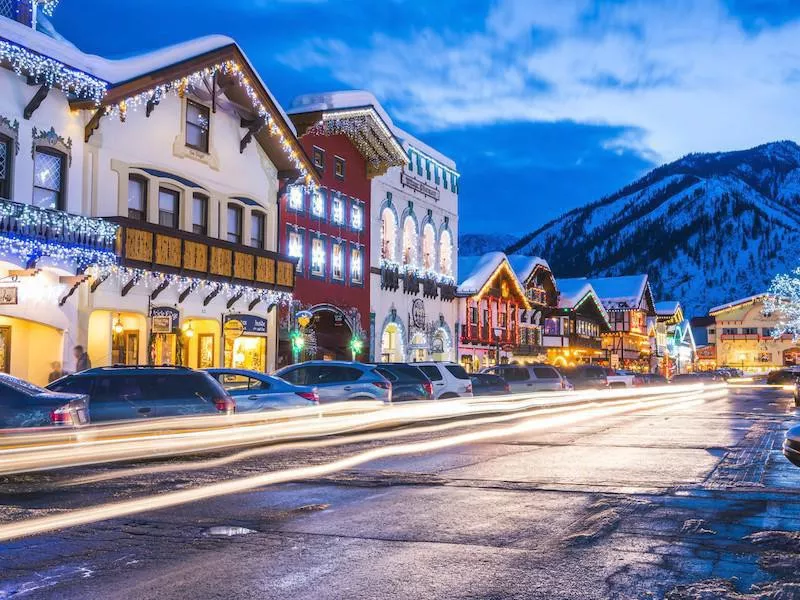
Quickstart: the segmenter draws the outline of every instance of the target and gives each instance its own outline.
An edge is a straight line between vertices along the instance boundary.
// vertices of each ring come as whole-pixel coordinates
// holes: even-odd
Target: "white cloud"
[[[310,66],[324,67],[349,86],[370,89],[390,106],[396,116],[422,130],[511,121],[568,121],[631,127],[642,135],[625,135],[610,145],[617,148],[630,148],[650,158],[671,159],[688,152],[741,148],[776,139],[800,138],[800,76],[800,21],[750,32],[716,0],[656,0],[617,2],[598,7],[585,0],[500,0],[490,9],[483,30],[467,33],[426,29],[402,40],[382,34],[374,36],[370,48],[354,48],[339,40],[315,39],[283,58],[299,68]]]

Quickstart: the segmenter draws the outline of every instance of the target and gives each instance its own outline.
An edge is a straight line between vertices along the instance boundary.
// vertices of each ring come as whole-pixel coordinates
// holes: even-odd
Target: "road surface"
[[[779,390],[741,389],[722,399],[641,410],[551,426],[526,433],[471,442],[425,453],[381,459],[317,479],[278,485],[0,543],[0,598],[150,599],[463,598],[485,599],[738,598],[800,598],[800,548],[800,500],[800,472],[779,453],[784,432],[797,418],[789,395]],[[302,465],[327,463],[387,443],[377,440],[338,447],[284,451],[198,471],[166,471],[68,486],[76,477],[105,476],[133,465],[109,465],[0,478],[0,523],[194,486]],[[444,434],[417,434],[390,443],[425,441]],[[156,463],[179,466],[200,458],[184,458]]]

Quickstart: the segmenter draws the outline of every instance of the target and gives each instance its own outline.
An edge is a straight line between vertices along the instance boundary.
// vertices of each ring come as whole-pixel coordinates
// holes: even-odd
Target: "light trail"
[[[0,526],[0,542],[22,537],[175,506],[197,501],[251,490],[265,486],[321,477],[349,469],[377,459],[429,452],[454,446],[527,433],[540,429],[628,413],[647,408],[676,407],[676,402],[673,398],[657,397],[647,400],[642,398],[616,406],[587,407],[559,416],[535,416],[511,426],[506,426],[441,438],[434,440],[395,445],[372,449],[322,465],[301,467],[262,474],[201,486],[193,489],[177,491],[74,510],[69,512],[24,520]],[[728,394],[725,389],[701,389],[687,393],[677,404],[720,398]]]
[[[446,401],[393,405],[376,411],[372,406],[367,412],[352,413],[353,409],[334,404],[331,410],[333,415],[322,418],[272,418],[264,424],[264,415],[250,415],[197,418],[180,418],[170,421],[170,433],[163,433],[165,423],[119,424],[119,430],[107,425],[105,431],[121,431],[119,437],[73,441],[66,446],[61,436],[75,436],[75,432],[59,433],[58,441],[35,445],[24,445],[0,450],[0,475],[55,469],[128,460],[147,459],[229,449],[244,446],[337,435],[437,420],[460,418],[489,413],[510,413],[535,408],[578,406],[591,402],[641,398],[645,396],[673,396],[705,389],[697,384],[644,389],[596,390],[568,393],[516,395],[493,398],[469,398]],[[188,424],[200,422],[201,429],[187,429]]]

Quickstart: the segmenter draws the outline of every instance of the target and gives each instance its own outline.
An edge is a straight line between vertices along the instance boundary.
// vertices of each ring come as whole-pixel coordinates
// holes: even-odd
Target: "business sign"
[[[267,318],[259,316],[244,314],[231,314],[224,316],[224,320],[223,329],[226,336],[234,337],[238,337],[242,335],[259,336],[267,336]]]
[[[0,287],[0,305],[18,305],[18,288],[15,286],[11,287]]]
[[[151,322],[151,331],[158,334],[169,333],[174,333],[178,328],[180,318],[180,314],[177,309],[170,307],[152,307],[150,312]]]

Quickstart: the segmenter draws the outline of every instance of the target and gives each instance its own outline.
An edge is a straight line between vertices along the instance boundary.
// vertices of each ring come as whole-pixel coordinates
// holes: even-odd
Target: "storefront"
[[[254,315],[244,314],[230,314],[223,317],[223,334],[224,338],[223,367],[230,368],[247,369],[262,372],[266,372],[267,346],[268,329],[266,318]]]

